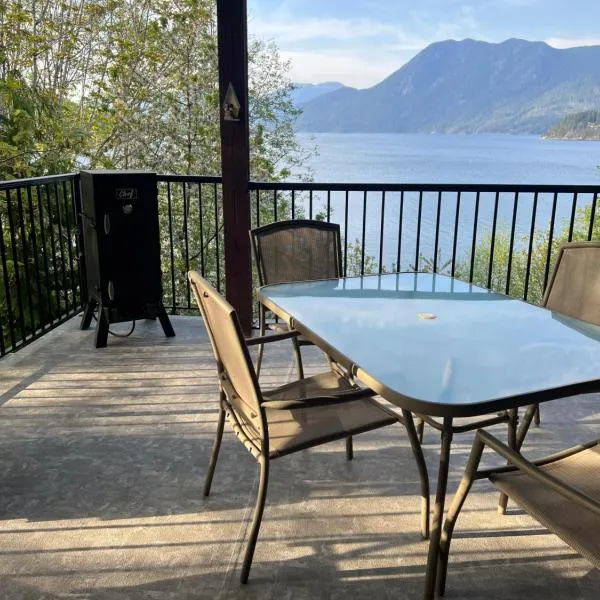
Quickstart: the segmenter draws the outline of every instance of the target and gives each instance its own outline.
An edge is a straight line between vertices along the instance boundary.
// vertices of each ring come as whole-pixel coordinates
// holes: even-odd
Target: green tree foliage
[[[591,139],[600,140],[600,110],[588,110],[567,115],[556,124],[546,133],[546,137],[564,139]]]
[[[82,168],[145,169],[167,174],[220,175],[220,152],[218,72],[215,2],[210,0],[0,0],[0,180],[68,172]],[[32,190],[31,211],[27,199],[0,193],[0,218],[8,263],[0,278],[0,318],[5,326],[10,318],[19,330],[22,317],[28,332],[60,314],[75,301],[76,292],[70,279],[69,252],[75,253],[74,223],[69,223],[70,186],[59,186]],[[202,268],[213,281],[223,274],[221,186],[186,184],[159,187],[164,286],[174,304],[187,305],[186,268]],[[249,78],[251,146],[250,165],[252,178],[277,181],[301,167],[306,157],[294,138],[293,125],[298,113],[289,99],[293,87],[287,75],[289,65],[282,61],[274,45],[258,40],[249,40]],[[252,219],[266,221],[273,211],[266,204],[255,209]],[[290,203],[281,198],[278,219],[290,217]],[[36,298],[32,311],[27,310],[29,294]],[[48,193],[52,194],[51,210],[45,207]],[[9,236],[9,221],[13,221],[13,236]],[[25,289],[26,278],[35,289]],[[23,227],[17,226],[22,212]],[[41,282],[34,281],[39,270]]]
[[[592,220],[592,206],[579,208],[576,213],[571,236],[569,223],[562,223],[554,233],[551,241],[549,231],[537,231],[532,240],[527,234],[513,241],[511,249],[510,232],[505,228],[499,228],[494,239],[492,256],[492,236],[490,232],[485,235],[477,245],[474,256],[472,278],[473,283],[501,293],[508,293],[512,296],[525,299],[537,305],[542,302],[548,275],[552,272],[559,248],[563,244],[570,241],[600,240],[600,215],[596,212]],[[462,261],[456,264],[455,275],[464,280],[471,280],[471,266],[469,261]],[[508,281],[509,264],[510,262],[510,281]]]

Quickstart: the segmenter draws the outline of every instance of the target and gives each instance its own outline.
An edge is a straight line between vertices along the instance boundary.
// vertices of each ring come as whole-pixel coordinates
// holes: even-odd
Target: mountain
[[[296,83],[294,89],[291,94],[291,99],[296,106],[300,106],[322,95],[345,87],[344,85],[338,82],[327,82],[319,84],[312,84]],[[353,88],[345,88],[349,90]]]
[[[555,49],[544,43],[512,39],[496,44],[467,39],[462,41],[450,40],[431,44],[398,70],[377,85],[367,89],[341,88],[318,97],[303,105],[303,113],[298,122],[298,130],[317,132],[404,132],[449,133],[458,132],[543,133],[566,114],[600,107],[600,45],[567,49]]]
[[[600,110],[590,110],[567,115],[562,119],[547,132],[544,136],[553,139],[568,139],[591,140],[600,140]]]

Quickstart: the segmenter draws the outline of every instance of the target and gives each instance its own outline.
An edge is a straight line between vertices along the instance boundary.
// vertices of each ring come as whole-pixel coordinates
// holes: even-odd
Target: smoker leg
[[[88,302],[86,306],[82,320],[80,326],[80,330],[87,330],[91,323],[93,317],[94,311],[97,305],[97,301],[95,297],[91,297]]]
[[[161,301],[158,307],[158,317],[166,337],[175,337],[175,333],[172,326],[168,316],[165,307]]]
[[[97,348],[106,347],[109,328],[109,318],[108,309],[102,307],[102,304],[99,304],[98,316],[97,318],[95,336],[95,347]]]

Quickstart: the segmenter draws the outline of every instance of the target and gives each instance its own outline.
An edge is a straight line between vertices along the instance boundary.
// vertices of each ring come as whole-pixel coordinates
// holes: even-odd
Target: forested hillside
[[[568,115],[562,119],[546,133],[546,137],[554,139],[600,140],[600,110],[589,110]]]
[[[565,114],[596,108],[600,105],[600,45],[559,50],[544,43],[513,39],[497,44],[466,39],[462,41],[447,41],[431,44],[401,68],[373,87],[361,90],[343,88],[321,96],[304,105],[299,127],[307,131],[372,132],[475,133],[482,132],[513,133],[543,133]]]

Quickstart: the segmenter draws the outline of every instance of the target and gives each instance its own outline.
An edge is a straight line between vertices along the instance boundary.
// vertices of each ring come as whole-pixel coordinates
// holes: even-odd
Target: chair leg
[[[266,310],[263,304],[259,304],[259,335],[264,337],[265,333],[265,314]],[[256,366],[256,370],[257,380],[259,377],[263,358],[264,350],[264,344],[260,344],[258,347],[258,353]]]
[[[418,438],[419,443],[421,444],[423,443],[424,431],[425,422],[423,418],[418,418],[416,427],[416,431]]]
[[[247,583],[257,539],[262,519],[266,497],[268,483],[269,467],[269,458],[263,455],[259,458],[260,470],[260,478],[256,504],[255,508],[249,537],[244,558],[240,580],[243,584]]]
[[[347,460],[352,460],[353,458],[353,441],[352,436],[348,436],[346,439],[346,452]]]
[[[437,592],[439,596],[443,596],[445,592],[446,577],[450,546],[453,532],[457,519],[471,487],[483,452],[484,444],[476,437],[466,468],[464,475],[448,511],[441,536],[439,547],[437,578]]]
[[[303,369],[302,358],[300,350],[300,347],[296,338],[292,338],[292,342],[295,355],[297,371],[299,380],[304,378],[304,373]]]
[[[402,410],[403,420],[417,465],[419,472],[421,487],[421,534],[424,539],[428,539],[430,534],[430,524],[429,520],[430,512],[430,493],[428,473],[426,464],[418,437],[418,432],[415,428],[413,417],[409,411]],[[425,423],[421,420],[419,425]]]
[[[539,404],[535,406],[537,407],[536,408],[534,416],[534,422],[535,426],[540,426],[541,420],[540,412],[540,408]]]
[[[532,421],[534,418],[535,414],[539,407],[539,405],[530,405],[527,409],[517,433],[517,443],[516,450],[520,451]]]
[[[216,436],[213,447],[208,469],[206,476],[204,488],[204,497],[209,495],[213,477],[219,452],[223,433],[225,417],[225,412],[223,404],[224,398],[224,394],[221,390],[220,399],[220,408]]]
[[[508,434],[508,445],[512,450],[518,451],[518,437],[517,433],[518,429],[518,409],[512,409],[509,411]],[[507,506],[508,498],[507,494],[501,493],[499,498],[498,511],[501,514],[505,514]]]

